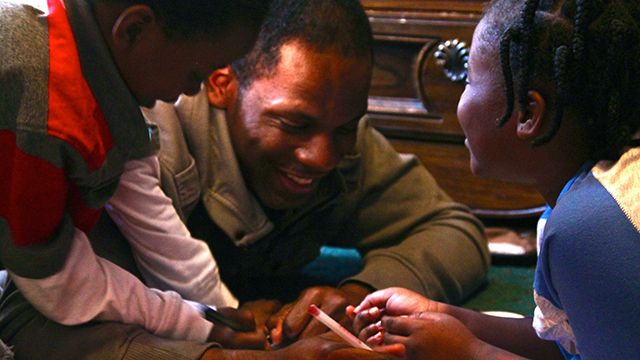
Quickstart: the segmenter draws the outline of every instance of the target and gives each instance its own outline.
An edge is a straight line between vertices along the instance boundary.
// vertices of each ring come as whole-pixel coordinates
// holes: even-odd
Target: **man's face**
[[[213,69],[225,66],[248,51],[251,47],[255,38],[255,32],[248,28],[242,28],[236,25],[231,27],[228,31],[212,38],[205,37],[188,40],[160,35],[128,54],[125,58],[117,59],[120,71],[128,87],[141,105],[150,107],[158,100],[169,102],[174,102],[181,93],[192,95],[198,92],[202,83]]]
[[[371,72],[371,62],[369,58],[345,58],[335,52],[319,53],[308,49],[294,40],[282,46],[280,50],[281,59],[273,74],[254,80],[247,88],[240,91],[235,101],[227,107],[227,117],[231,138],[246,182],[265,207],[278,210],[296,208],[306,204],[315,193],[321,180],[331,172],[342,158],[354,148],[358,121],[366,111]]]

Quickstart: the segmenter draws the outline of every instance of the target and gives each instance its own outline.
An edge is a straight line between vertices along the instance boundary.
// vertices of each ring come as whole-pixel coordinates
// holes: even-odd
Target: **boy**
[[[0,2],[0,161],[4,168],[0,175],[0,258],[16,286],[33,305],[48,318],[64,324],[78,324],[92,320],[115,321],[139,325],[160,336],[203,341],[211,337],[213,325],[202,318],[199,312],[173,292],[147,288],[131,274],[94,254],[85,234],[94,226],[105,203],[115,191],[120,175],[130,161],[151,160],[154,148],[138,106],[152,106],[157,99],[172,101],[182,93],[195,93],[211,70],[228,63],[248,50],[253,42],[268,2],[262,1],[166,1],[50,0],[37,6],[47,10],[42,13],[28,6]],[[213,276],[208,285],[212,292],[223,290],[212,258],[208,255],[195,264]],[[185,245],[198,253],[207,249],[191,238]],[[189,258],[176,271],[189,266]],[[11,334],[11,327],[0,326],[5,331]]]

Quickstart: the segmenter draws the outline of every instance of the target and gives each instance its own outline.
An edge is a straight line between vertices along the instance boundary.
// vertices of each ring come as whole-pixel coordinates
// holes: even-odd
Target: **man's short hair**
[[[262,27],[256,43],[251,51],[245,56],[231,64],[241,88],[246,88],[253,80],[270,75],[279,62],[280,48],[286,43],[293,41],[299,41],[312,50],[320,52],[334,51],[346,57],[372,57],[373,39],[371,28],[368,19],[361,5],[359,0],[273,0]]]
[[[261,23],[269,8],[270,0],[91,0],[97,2],[119,3],[132,5],[141,4],[149,6],[156,14],[162,23],[167,34],[171,36],[184,37],[212,36],[219,33],[223,34],[227,26],[232,23],[249,23],[246,25],[258,27]]]

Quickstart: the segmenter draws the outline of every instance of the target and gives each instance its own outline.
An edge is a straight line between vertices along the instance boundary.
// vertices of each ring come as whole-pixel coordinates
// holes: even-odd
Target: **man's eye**
[[[305,129],[308,125],[305,123],[298,122],[283,118],[279,118],[278,121],[284,130],[289,131],[299,131]]]

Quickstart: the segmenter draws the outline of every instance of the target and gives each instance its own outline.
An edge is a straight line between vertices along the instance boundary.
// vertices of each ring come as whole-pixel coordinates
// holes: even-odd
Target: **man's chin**
[[[268,208],[274,210],[278,211],[282,211],[293,210],[305,206],[310,200],[312,196],[306,195],[308,196],[292,196],[284,197],[280,196],[278,197],[270,196],[266,200],[264,196],[261,203]]]

